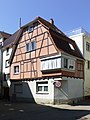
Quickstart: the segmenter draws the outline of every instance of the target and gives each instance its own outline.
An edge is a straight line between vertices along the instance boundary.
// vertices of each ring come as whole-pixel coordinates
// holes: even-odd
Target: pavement
[[[60,105],[56,105],[44,104],[44,105],[32,103],[26,103],[14,102],[4,101],[0,100],[0,120],[90,120],[90,101],[85,101],[77,104],[71,105],[62,104]]]

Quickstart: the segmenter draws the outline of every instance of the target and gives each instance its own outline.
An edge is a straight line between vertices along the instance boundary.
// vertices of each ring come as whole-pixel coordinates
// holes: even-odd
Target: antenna
[[[21,28],[21,18],[20,16],[19,24],[19,28]]]

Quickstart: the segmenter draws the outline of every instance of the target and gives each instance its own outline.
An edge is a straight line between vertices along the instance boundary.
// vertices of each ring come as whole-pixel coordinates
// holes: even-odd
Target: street
[[[17,102],[15,103],[3,101],[0,101],[0,120],[90,120],[90,104],[88,103],[89,104],[73,105],[75,106],[67,105],[43,105],[32,103],[23,103]]]

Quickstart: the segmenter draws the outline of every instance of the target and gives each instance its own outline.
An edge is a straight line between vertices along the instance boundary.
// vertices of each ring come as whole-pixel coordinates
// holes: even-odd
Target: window
[[[90,69],[90,61],[87,61],[87,69]]]
[[[6,55],[9,55],[9,48],[7,48],[6,51]]]
[[[64,58],[64,68],[68,68],[68,59],[66,58]]]
[[[34,30],[33,26],[29,26],[28,28],[28,32],[32,32]]]
[[[28,32],[33,32],[33,30],[38,28],[38,22],[37,22],[32,25],[28,27]]]
[[[35,50],[36,48],[36,41],[32,41],[34,42],[31,42],[31,50]]]
[[[70,59],[68,61],[68,66],[70,70],[75,70],[75,61]]]
[[[27,43],[26,46],[26,50],[27,52],[30,51],[30,43]]]
[[[70,48],[73,50],[75,50],[73,45],[70,43],[69,44]]]
[[[75,70],[75,60],[74,60],[67,58],[63,58],[63,63],[62,61],[63,65],[62,64],[63,68],[71,70]]]
[[[62,57],[64,58],[58,57],[54,58],[46,59],[41,59],[41,69],[43,73],[45,69],[45,71],[48,70],[52,70],[59,69],[63,68],[71,70],[75,70],[75,60],[68,58],[66,58]],[[61,61],[61,59],[62,59],[62,60]]]
[[[90,52],[90,43],[86,42],[86,50]]]
[[[76,70],[81,71],[83,70],[83,64],[79,63],[78,63],[77,67],[78,69]]]
[[[37,82],[36,85],[36,92],[39,93],[48,93],[48,82]]]
[[[19,72],[19,66],[14,66],[14,74],[18,74]]]
[[[59,56],[58,58],[54,58],[45,60],[41,60],[41,70],[48,70],[61,68],[61,58]]]
[[[23,85],[21,84],[15,84],[14,87],[14,93],[22,93],[23,91]]]
[[[9,80],[10,78],[10,74],[6,74],[5,76],[5,80]]]
[[[28,52],[36,49],[36,41],[32,41],[32,42],[26,44],[26,51]]]
[[[7,59],[5,62],[5,67],[9,67],[9,61]]]

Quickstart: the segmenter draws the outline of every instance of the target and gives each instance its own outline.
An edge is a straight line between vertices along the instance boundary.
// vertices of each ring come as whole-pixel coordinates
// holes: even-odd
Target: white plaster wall
[[[48,103],[52,104],[56,101],[54,100],[61,101],[66,100],[79,98],[83,97],[83,80],[79,79],[70,78],[64,77],[63,79],[62,77],[62,81],[60,77],[61,82],[61,86],[62,87],[58,88],[52,83],[56,82],[52,79],[46,80],[28,81],[18,82],[12,82],[12,84],[10,88],[10,95],[11,97],[14,93],[14,84],[21,84],[21,83],[23,84],[23,88],[22,93],[16,93],[16,97],[19,101],[19,99],[24,101],[28,100],[26,101],[32,101],[38,103]],[[48,81],[48,93],[37,93],[36,90],[36,82],[41,82],[44,81]]]
[[[53,79],[49,79],[48,82],[48,93],[37,93],[36,90],[36,82],[40,81],[38,82],[46,81],[48,80],[43,80],[31,81],[21,82],[23,85],[23,92],[22,93],[18,93],[17,92],[16,97],[21,99],[24,100],[33,101],[37,103],[53,103],[54,101],[54,90]],[[14,84],[20,84],[20,82],[12,82],[12,84],[10,90],[10,95],[11,97],[13,93],[14,95]]]
[[[84,43],[85,55],[84,54],[85,62],[85,71],[84,69],[85,73],[84,71],[85,77],[84,88],[85,92],[85,96],[86,96],[90,95],[90,69],[87,69],[87,61],[90,61],[90,52],[86,50],[86,42],[89,42],[90,44],[90,37],[84,36]]]
[[[3,38],[0,38],[0,42],[3,42]]]
[[[74,39],[77,44],[79,48],[83,54],[83,55],[85,59],[84,73],[84,96],[86,96],[90,95],[90,69],[87,69],[87,61],[90,61],[90,52],[86,50],[86,42],[89,42],[90,44],[90,37],[86,35],[85,36],[82,32],[81,34],[79,34],[71,36],[70,37],[71,39],[72,37],[73,41]]]
[[[85,82],[81,79],[77,79],[69,78],[68,83],[68,91],[69,99],[78,98],[84,97],[83,96],[83,91],[84,91],[83,87],[84,83],[82,82]]]
[[[60,88],[56,88],[55,86],[55,97],[54,95],[55,99],[60,100],[66,100],[79,98],[83,97],[83,89],[84,91],[83,86],[83,80],[81,79],[72,78],[68,77],[63,77],[61,81],[61,87]]]
[[[5,61],[9,59],[12,51],[12,48],[10,48],[9,50],[9,54],[10,55],[6,56],[6,50],[3,51],[3,73],[8,74],[9,72],[9,67],[5,68]]]
[[[71,39],[75,41],[81,52],[83,55],[83,33],[81,33],[77,35],[70,36]]]
[[[54,99],[57,100],[67,100],[68,98],[68,81],[66,80],[61,80],[61,87],[58,88],[54,86],[55,91],[54,89],[55,92],[54,93]]]

